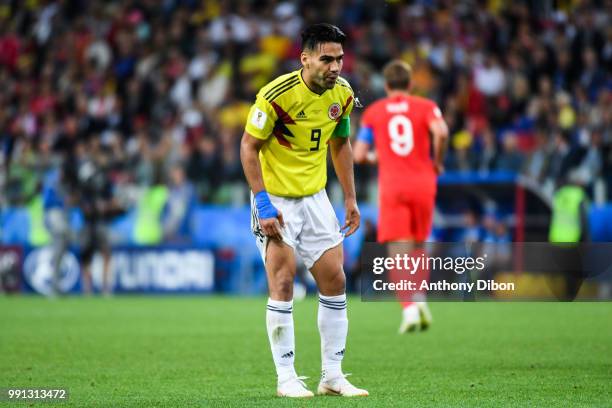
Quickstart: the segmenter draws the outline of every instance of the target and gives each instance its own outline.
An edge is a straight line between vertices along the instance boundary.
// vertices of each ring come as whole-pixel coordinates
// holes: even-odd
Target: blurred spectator
[[[462,214],[463,221],[460,223],[466,227],[460,231],[456,241],[461,243],[468,244],[473,244],[481,241],[483,233],[478,213],[474,209],[470,208],[466,208]]]
[[[504,71],[499,64],[497,59],[494,55],[490,54],[486,56],[483,64],[476,65],[474,71],[474,77],[477,90],[487,97],[493,97],[498,95],[505,90],[506,84],[506,80]]]
[[[217,175],[222,163],[220,152],[215,140],[210,137],[206,136],[194,142],[195,146],[193,146],[192,151],[187,164],[187,174],[190,179],[194,181],[197,195],[200,200],[207,201],[211,200],[221,181]]]
[[[535,134],[535,144],[533,149],[526,162],[524,173],[529,177],[539,183],[543,183],[546,169],[548,165],[548,160],[551,153],[551,147],[552,143],[548,140],[548,135],[545,129],[537,128]]]
[[[195,198],[193,186],[187,181],[185,171],[181,165],[178,164],[173,166],[170,170],[168,188],[168,194],[167,209],[163,227],[164,231],[164,237],[166,241],[175,243],[187,240],[186,234],[188,217]]]
[[[594,129],[592,133],[584,133],[580,135],[580,143],[585,152],[580,162],[574,170],[575,173],[574,177],[579,180],[582,185],[588,190],[592,188],[594,182],[600,174],[602,167],[602,158],[601,154],[602,146],[602,133],[600,129]]]
[[[135,244],[143,246],[152,245],[159,245],[164,238],[164,225],[163,220],[168,210],[169,198],[169,189],[163,178],[163,171],[159,162],[152,165],[152,179],[144,187],[141,195],[136,207],[136,219],[133,233]],[[175,218],[176,212],[170,216]],[[177,210],[175,202],[174,210]],[[176,221],[171,219],[171,223]]]
[[[466,130],[462,130],[452,135],[451,144],[453,151],[447,161],[448,170],[460,172],[468,172],[473,168],[472,161],[474,160],[471,148],[472,148],[473,136]]]
[[[51,267],[52,265],[52,290],[54,295],[58,295],[62,293],[59,283],[60,283],[61,270],[60,269],[63,256],[67,252],[71,237],[68,212],[68,209],[70,205],[67,178],[66,174],[62,174],[58,168],[49,171],[45,176],[43,183],[43,204],[45,211],[45,225],[51,236],[52,252]]]
[[[524,158],[518,147],[518,138],[516,134],[512,132],[507,132],[502,135],[502,143],[501,141],[502,148],[496,163],[496,169],[501,171],[518,172],[522,166]]]
[[[481,136],[481,147],[478,155],[477,156],[476,168],[481,174],[485,174],[489,173],[495,169],[498,156],[498,151],[495,136],[489,126],[486,126],[483,130]]]
[[[298,34],[305,23],[325,21],[336,23],[349,33],[343,71],[366,106],[385,91],[376,70],[394,56],[413,64],[415,92],[437,100],[453,135],[447,166],[449,171],[492,173],[500,170],[516,172],[522,169],[528,177],[553,185],[575,169],[588,181],[587,193],[593,194],[591,186],[601,176],[612,193],[612,31],[609,7],[599,2],[484,2],[477,7],[469,1],[386,2],[385,7],[373,7],[370,1],[342,0],[330,2],[278,1],[201,2],[187,1],[144,1],[70,2],[51,0],[42,2],[7,2],[0,17],[0,123],[4,190],[0,198],[3,204],[25,204],[34,196],[45,171],[66,167],[67,182],[76,183],[77,149],[89,151],[89,138],[109,152],[108,166],[103,166],[111,191],[127,205],[134,205],[153,180],[156,165],[164,169],[185,168],[186,184],[191,184],[198,202],[235,202],[245,187],[236,153],[237,142],[243,130],[245,107],[251,104],[256,90],[280,71],[291,69],[299,52]],[[358,195],[373,188],[374,172],[358,172]],[[360,111],[355,109],[352,122],[358,123]]]
[[[479,275],[479,279],[494,279],[495,275],[501,272],[509,271],[511,267],[513,249],[512,244],[512,238],[505,221],[497,214],[492,210],[483,216],[482,255],[486,254],[487,258],[487,267],[484,274]]]
[[[567,131],[563,132],[559,130],[554,137],[553,148],[549,161],[549,165],[547,171],[546,176],[549,181],[555,181],[560,182],[566,179],[571,169],[577,165],[580,161],[582,153],[576,149],[572,149],[570,135]]]
[[[583,66],[579,80],[580,85],[586,90],[590,101],[592,102],[596,100],[598,93],[605,84],[606,78],[604,72],[600,67],[597,55],[593,48],[587,48],[582,52]]]
[[[113,196],[113,186],[109,176],[112,162],[108,152],[100,143],[99,138],[94,135],[88,140],[77,145],[77,182],[76,186],[79,206],[83,212],[85,224],[83,230],[81,256],[83,265],[82,270],[82,289],[85,294],[92,294],[92,278],[91,271],[94,255],[99,252],[102,257],[103,264],[102,277],[102,292],[110,295],[110,241],[106,223],[121,211]]]

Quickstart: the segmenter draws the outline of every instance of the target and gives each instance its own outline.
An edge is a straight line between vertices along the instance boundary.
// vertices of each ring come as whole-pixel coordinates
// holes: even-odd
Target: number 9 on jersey
[[[412,150],[414,146],[413,128],[410,120],[408,117],[401,115],[395,115],[388,121],[388,132],[391,142],[390,146],[393,152],[399,156],[407,156]]]

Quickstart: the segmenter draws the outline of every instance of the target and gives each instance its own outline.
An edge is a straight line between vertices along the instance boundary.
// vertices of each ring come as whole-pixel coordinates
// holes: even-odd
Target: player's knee
[[[339,293],[343,293],[345,289],[346,280],[343,272],[341,271],[340,271],[330,276],[328,283],[328,289],[334,292]]]
[[[292,274],[287,271],[284,274],[281,270],[277,273],[273,275],[275,275],[270,283],[270,289],[271,295],[273,295],[275,299],[279,299],[288,300],[291,298],[293,289],[293,278]]]
[[[277,286],[278,290],[284,294],[288,294],[292,293],[293,287],[293,280],[288,278],[280,281]]]

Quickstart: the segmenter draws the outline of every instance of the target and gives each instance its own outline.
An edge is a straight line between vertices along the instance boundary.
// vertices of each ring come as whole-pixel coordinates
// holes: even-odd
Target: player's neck
[[[311,77],[310,77],[305,69],[300,70],[300,74],[304,83],[312,92],[317,94],[319,95],[323,94],[326,90],[326,89],[320,87],[312,81]]]
[[[407,91],[399,90],[390,90],[387,92],[387,96],[390,98],[392,98],[400,96],[405,97],[410,95],[411,94]]]

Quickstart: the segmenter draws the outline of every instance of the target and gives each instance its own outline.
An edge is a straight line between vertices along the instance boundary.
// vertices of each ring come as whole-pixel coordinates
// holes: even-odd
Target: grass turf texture
[[[68,404],[53,403],[52,406],[115,406],[119,407],[204,406],[234,407],[257,406],[291,407],[486,406],[610,406],[612,399],[612,303],[432,303],[434,324],[428,332],[401,336],[396,334],[400,316],[399,305],[392,303],[362,303],[357,297],[349,300],[350,329],[344,369],[355,374],[349,379],[370,391],[371,397],[360,399],[317,396],[306,401],[275,398],[275,377],[264,325],[265,298],[183,297],[138,297],[45,299],[37,297],[0,297],[0,387],[67,387],[70,393]],[[315,391],[320,368],[319,338],[316,323],[316,298],[295,303],[297,351],[296,366],[299,374],[309,376],[308,387]]]

